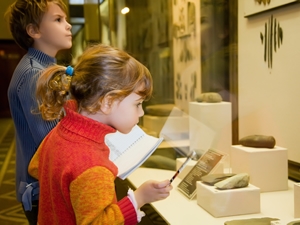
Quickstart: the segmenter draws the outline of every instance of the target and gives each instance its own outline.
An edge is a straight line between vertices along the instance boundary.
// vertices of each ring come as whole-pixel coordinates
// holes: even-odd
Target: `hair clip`
[[[70,76],[73,76],[74,68],[70,66],[68,66],[66,70],[66,74]]]

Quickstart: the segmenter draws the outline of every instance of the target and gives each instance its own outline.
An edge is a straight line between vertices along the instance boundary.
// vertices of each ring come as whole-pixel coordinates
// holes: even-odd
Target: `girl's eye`
[[[61,22],[61,18],[57,18],[56,21]]]
[[[137,106],[138,107],[142,105],[142,103],[138,103]]]

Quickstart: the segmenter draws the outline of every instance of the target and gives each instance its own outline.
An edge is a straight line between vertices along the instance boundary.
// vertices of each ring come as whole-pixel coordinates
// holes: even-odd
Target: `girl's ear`
[[[31,38],[36,39],[40,37],[40,33],[39,30],[36,25],[30,24],[28,24],[26,28],[27,33]]]
[[[106,96],[102,99],[101,106],[101,111],[106,114],[109,114],[111,112],[112,108],[112,104],[113,102],[111,96]]]

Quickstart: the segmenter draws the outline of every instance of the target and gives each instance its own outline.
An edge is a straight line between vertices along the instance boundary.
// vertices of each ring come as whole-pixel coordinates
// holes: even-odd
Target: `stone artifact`
[[[219,174],[209,174],[201,177],[201,181],[206,184],[213,186],[216,183],[233,176],[237,174],[229,173],[221,173]]]
[[[274,148],[276,142],[274,137],[273,136],[257,135],[249,135],[251,136],[247,136],[239,140],[239,144],[240,144],[247,147],[264,148]]]
[[[298,221],[293,221],[288,223],[287,225],[300,225],[300,220],[296,220]]]
[[[246,173],[241,173],[237,174],[221,181],[217,183],[214,184],[214,186],[221,190],[222,190],[247,187],[249,183],[250,178],[248,174]]]
[[[208,92],[206,93],[199,94],[201,95],[195,99],[197,100],[195,101],[199,102],[216,103],[222,102],[222,98],[220,94],[213,92]]]
[[[238,220],[226,221],[224,225],[270,225],[271,223],[271,221],[279,221],[279,219],[277,218],[264,217],[262,218],[254,218]]]

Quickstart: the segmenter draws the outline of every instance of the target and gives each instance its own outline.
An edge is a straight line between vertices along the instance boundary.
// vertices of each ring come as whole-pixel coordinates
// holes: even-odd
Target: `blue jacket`
[[[10,108],[10,110],[14,123],[16,135],[16,186],[17,200],[23,203],[23,205],[27,197],[22,194],[26,191],[26,189],[31,184],[36,182],[36,180],[28,174],[28,165],[31,159],[41,142],[48,133],[57,123],[57,121],[44,121],[39,113],[36,98],[35,99],[36,82],[42,70],[49,66],[56,63],[56,59],[47,55],[40,51],[33,48],[30,48],[20,61],[13,74],[8,90],[8,97]],[[33,195],[31,200],[38,200],[38,195]]]

